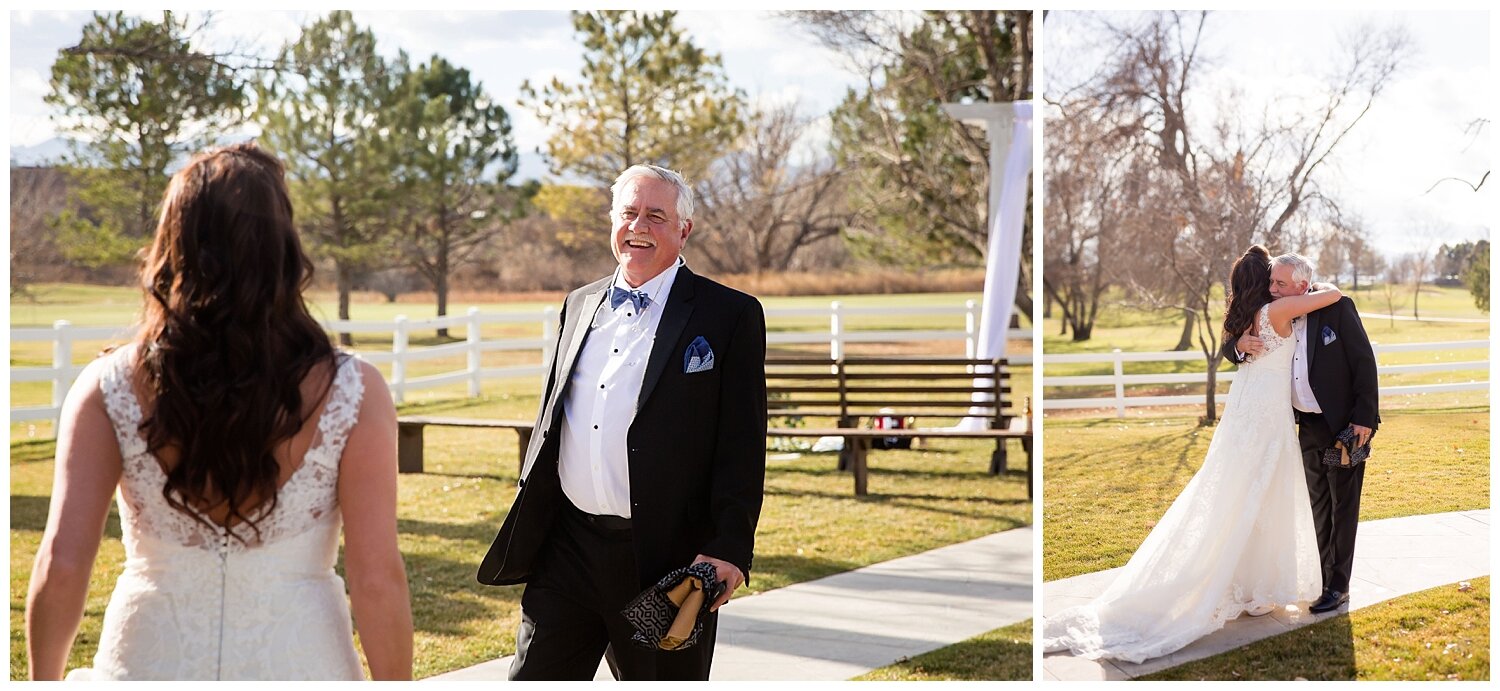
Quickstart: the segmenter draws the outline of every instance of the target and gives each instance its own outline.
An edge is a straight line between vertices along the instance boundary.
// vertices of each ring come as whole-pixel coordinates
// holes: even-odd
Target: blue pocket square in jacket
[[[714,353],[704,337],[698,336],[690,344],[685,352],[684,365],[684,372],[688,374],[712,370],[714,366]]]
[[[1321,334],[1321,339],[1322,345],[1327,345],[1337,340],[1337,336],[1332,328],[1326,325],[1322,327]]]

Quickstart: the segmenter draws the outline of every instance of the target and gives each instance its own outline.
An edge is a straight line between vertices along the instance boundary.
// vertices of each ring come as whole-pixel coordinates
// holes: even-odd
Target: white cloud
[[[50,11],[28,10],[16,10],[11,12],[10,19],[12,27],[18,27],[29,28],[41,22],[55,22],[67,19],[71,13],[67,11],[55,10]]]

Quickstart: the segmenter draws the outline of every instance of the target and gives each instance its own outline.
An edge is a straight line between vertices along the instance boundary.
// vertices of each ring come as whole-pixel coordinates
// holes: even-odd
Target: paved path
[[[1029,527],[1009,531],[730,601],[721,609],[712,680],[845,680],[898,660],[948,645],[1032,616],[1032,531]],[[511,656],[430,678],[444,680],[504,680]],[[595,679],[610,680],[608,668],[601,664]]]
[[[1358,609],[1403,595],[1489,574],[1489,509],[1397,518],[1362,522],[1358,532],[1349,609]],[[1129,679],[1245,646],[1249,643],[1336,615],[1344,610],[1312,616],[1303,608],[1260,617],[1243,616],[1228,623],[1224,628],[1172,654],[1137,664],[1111,660],[1090,661],[1063,652],[1043,656],[1044,679],[1069,681]],[[1054,612],[1089,601],[1108,586],[1118,568],[1046,583],[1043,589],[1043,612]]]

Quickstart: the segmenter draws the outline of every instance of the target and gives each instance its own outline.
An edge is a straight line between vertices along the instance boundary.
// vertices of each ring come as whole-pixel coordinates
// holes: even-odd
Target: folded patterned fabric
[[[714,566],[705,562],[699,562],[690,566],[674,570],[633,599],[621,613],[636,630],[631,641],[643,648],[669,650],[686,648],[695,644],[702,629],[702,619],[709,607],[723,591],[724,583],[718,580]]]
[[[1323,450],[1323,465],[1345,468],[1352,468],[1366,461],[1371,453],[1370,443],[1373,439],[1374,431],[1363,446],[1357,445],[1357,435],[1351,426],[1346,428],[1336,436],[1334,446]]]

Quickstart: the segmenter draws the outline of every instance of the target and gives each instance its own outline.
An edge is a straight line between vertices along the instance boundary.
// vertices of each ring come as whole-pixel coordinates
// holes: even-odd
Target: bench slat
[[[441,426],[487,428],[516,428],[521,427],[530,428],[534,426],[534,422],[527,420],[517,420],[431,416],[398,416],[398,423],[405,425],[418,425]]]

